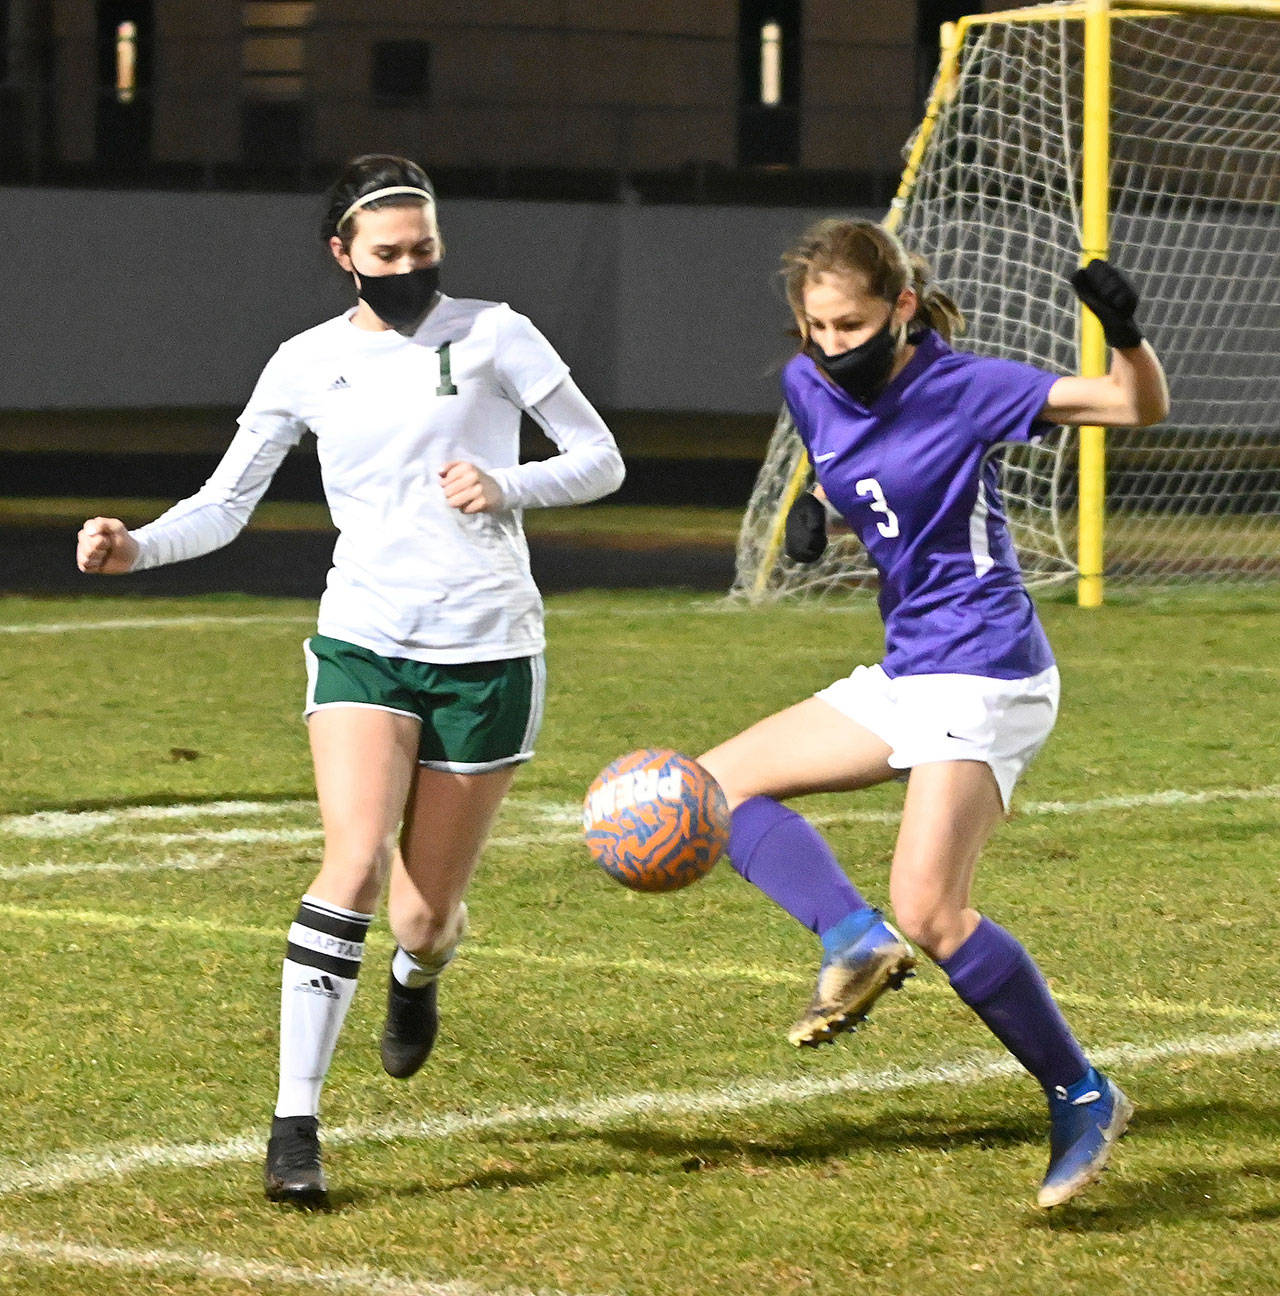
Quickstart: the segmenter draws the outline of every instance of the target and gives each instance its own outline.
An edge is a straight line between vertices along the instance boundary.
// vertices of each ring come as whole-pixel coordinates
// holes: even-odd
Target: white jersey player
[[[289,930],[282,986],[279,1086],[264,1175],[267,1197],[306,1205],[323,1201],[327,1192],[317,1133],[320,1092],[356,982],[367,932],[382,888],[389,882],[388,919],[397,944],[390,971],[381,1061],[391,1075],[408,1078],[423,1064],[437,1036],[437,982],[465,933],[465,889],[516,766],[533,756],[545,691],[543,614],[521,525],[522,509],[588,502],[618,489],[624,470],[614,440],[550,344],[527,319],[500,303],[450,298],[438,291],[443,248],[432,185],[417,164],[389,155],[355,158],[331,191],[323,232],[337,264],[354,279],[356,307],[285,342],[268,363],[239,422],[239,430],[207,484],[154,522],[132,533],[117,519],[91,518],[79,533],[78,560],[81,570],[115,575],[194,557],[228,543],[241,531],[284,456],[308,430],[315,435],[326,498],[339,534],[315,633],[305,644],[308,726],[325,840],[323,862]],[[544,462],[518,462],[521,413],[530,414],[560,451]]]

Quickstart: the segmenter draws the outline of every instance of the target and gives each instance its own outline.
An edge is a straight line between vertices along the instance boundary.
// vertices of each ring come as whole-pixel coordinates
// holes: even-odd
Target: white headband
[[[348,207],[337,223],[336,228],[341,229],[342,225],[359,209],[378,199],[398,194],[415,195],[425,202],[434,203],[434,196],[427,190],[414,186],[393,186],[376,190],[359,197]]]

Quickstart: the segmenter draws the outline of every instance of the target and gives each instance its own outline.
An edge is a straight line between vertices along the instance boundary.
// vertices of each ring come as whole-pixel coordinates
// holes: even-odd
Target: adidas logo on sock
[[[301,992],[320,995],[328,998],[335,999],[339,998],[339,993],[333,981],[328,975],[324,974],[307,982],[299,984],[294,988]]]
[[[336,390],[346,388],[350,386],[345,377],[340,375],[329,386],[328,390]]]

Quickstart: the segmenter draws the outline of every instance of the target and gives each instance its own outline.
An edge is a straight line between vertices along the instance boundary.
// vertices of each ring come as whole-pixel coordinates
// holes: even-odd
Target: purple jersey
[[[954,351],[932,330],[923,336],[905,369],[866,407],[825,378],[808,355],[794,356],[782,373],[785,399],[826,496],[862,540],[880,575],[879,603],[886,630],[886,674],[957,673],[1012,679],[1032,676],[1054,664],[1051,650],[1023,582],[998,491],[997,464],[987,454],[996,442],[1027,441],[1048,430],[1037,418],[1057,377],[1026,364]]]

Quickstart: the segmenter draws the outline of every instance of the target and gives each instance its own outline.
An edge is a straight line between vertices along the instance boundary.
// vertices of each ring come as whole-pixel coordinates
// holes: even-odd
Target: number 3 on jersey
[[[873,478],[865,478],[856,482],[855,489],[859,496],[866,496],[872,498],[871,508],[873,512],[884,513],[885,520],[876,522],[877,529],[882,536],[889,538],[897,537],[900,532],[898,518],[889,506],[879,482]]]

